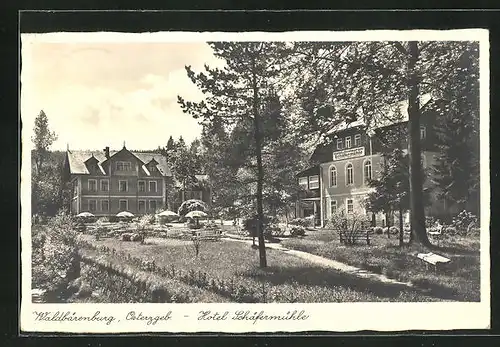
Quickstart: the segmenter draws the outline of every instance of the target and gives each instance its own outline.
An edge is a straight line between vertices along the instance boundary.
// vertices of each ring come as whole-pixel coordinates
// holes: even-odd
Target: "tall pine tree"
[[[264,222],[263,195],[264,173],[262,153],[264,130],[263,119],[267,117],[263,108],[263,98],[268,95],[273,83],[280,74],[280,69],[285,57],[283,53],[286,48],[285,43],[271,42],[213,42],[209,44],[215,56],[223,60],[225,64],[224,68],[211,68],[205,65],[205,72],[195,73],[190,66],[186,67],[188,76],[191,80],[205,95],[205,99],[200,102],[190,102],[179,96],[178,100],[183,110],[204,123],[211,123],[217,117],[225,124],[233,124],[244,119],[250,121],[253,126],[253,143],[255,147],[256,182],[256,204],[258,220],[259,262],[261,267],[266,267],[267,263],[264,239]]]

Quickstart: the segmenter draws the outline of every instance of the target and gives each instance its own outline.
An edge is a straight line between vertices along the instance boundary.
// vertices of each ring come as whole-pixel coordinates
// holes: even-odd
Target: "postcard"
[[[21,35],[21,103],[22,143],[21,194],[22,284],[21,331],[27,332],[118,333],[168,332],[172,333],[327,332],[486,329],[490,327],[489,48],[488,30],[480,29],[453,30],[390,30],[268,33],[264,32],[53,33]]]

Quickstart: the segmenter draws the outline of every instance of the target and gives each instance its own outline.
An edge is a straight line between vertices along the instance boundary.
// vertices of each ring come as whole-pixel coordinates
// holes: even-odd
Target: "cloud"
[[[145,52],[137,47],[131,48],[124,45],[108,45],[104,48],[99,46],[89,48],[76,45],[57,46],[51,50],[46,47],[32,57],[30,74],[24,87],[25,93],[22,103],[22,117],[28,121],[28,127],[40,109],[44,109],[49,119],[49,124],[59,135],[58,141],[53,145],[53,149],[64,149],[69,142],[71,148],[103,148],[104,146],[117,147],[126,141],[128,147],[139,149],[152,149],[164,145],[170,135],[176,137],[183,136],[188,143],[200,134],[201,128],[191,116],[184,114],[177,103],[177,96],[181,95],[188,100],[199,101],[204,96],[192,83],[187,76],[184,65],[191,65],[198,69],[214,60],[205,44],[190,44],[181,49],[170,51],[170,58],[163,61],[157,57],[151,60]],[[53,60],[61,64],[59,74],[54,69]],[[43,68],[46,65],[52,68],[50,77]],[[165,48],[163,44],[160,56],[165,57]],[[151,52],[152,47],[145,45]]]

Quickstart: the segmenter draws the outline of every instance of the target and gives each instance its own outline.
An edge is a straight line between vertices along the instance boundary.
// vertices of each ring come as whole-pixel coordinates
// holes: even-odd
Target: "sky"
[[[204,63],[213,66],[222,64],[212,54],[209,46],[203,42],[167,43],[149,42],[121,42],[117,43],[95,42],[31,42],[23,42],[21,80],[21,119],[25,130],[32,132],[34,119],[42,109],[47,114],[50,128],[59,136],[50,149],[65,150],[68,144],[70,149],[101,149],[107,146],[113,149],[121,149],[124,140],[128,149],[153,149],[165,145],[170,135],[176,138],[182,136],[188,143],[201,134],[201,127],[189,114],[184,114],[177,103],[177,94],[188,100],[199,101],[203,96],[187,77],[184,65],[192,65],[196,72],[202,70]]]

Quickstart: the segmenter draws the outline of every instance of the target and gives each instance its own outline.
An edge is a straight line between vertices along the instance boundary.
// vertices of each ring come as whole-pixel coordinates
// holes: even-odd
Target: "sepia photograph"
[[[362,40],[331,37],[327,40],[291,34],[261,39],[218,35],[159,40],[145,33],[146,40],[129,40],[124,33],[98,39],[94,33],[43,40],[43,35],[22,35],[21,108],[24,153],[23,246],[29,300],[36,307],[34,321],[71,321],[73,304],[133,304],[153,303],[232,304],[479,303],[489,299],[489,264],[484,263],[489,251],[489,199],[483,192],[489,188],[487,140],[489,110],[481,107],[480,96],[490,93],[481,81],[480,52],[484,43],[470,35],[455,35],[455,39],[434,39],[432,35],[408,34],[393,37],[374,35]],[[311,312],[298,308],[276,315],[259,310],[229,312],[233,320],[305,320]],[[196,320],[223,320],[224,312],[199,311]],[[126,320],[148,320],[147,312],[127,311]],[[57,304],[58,311],[44,312],[44,305]]]

